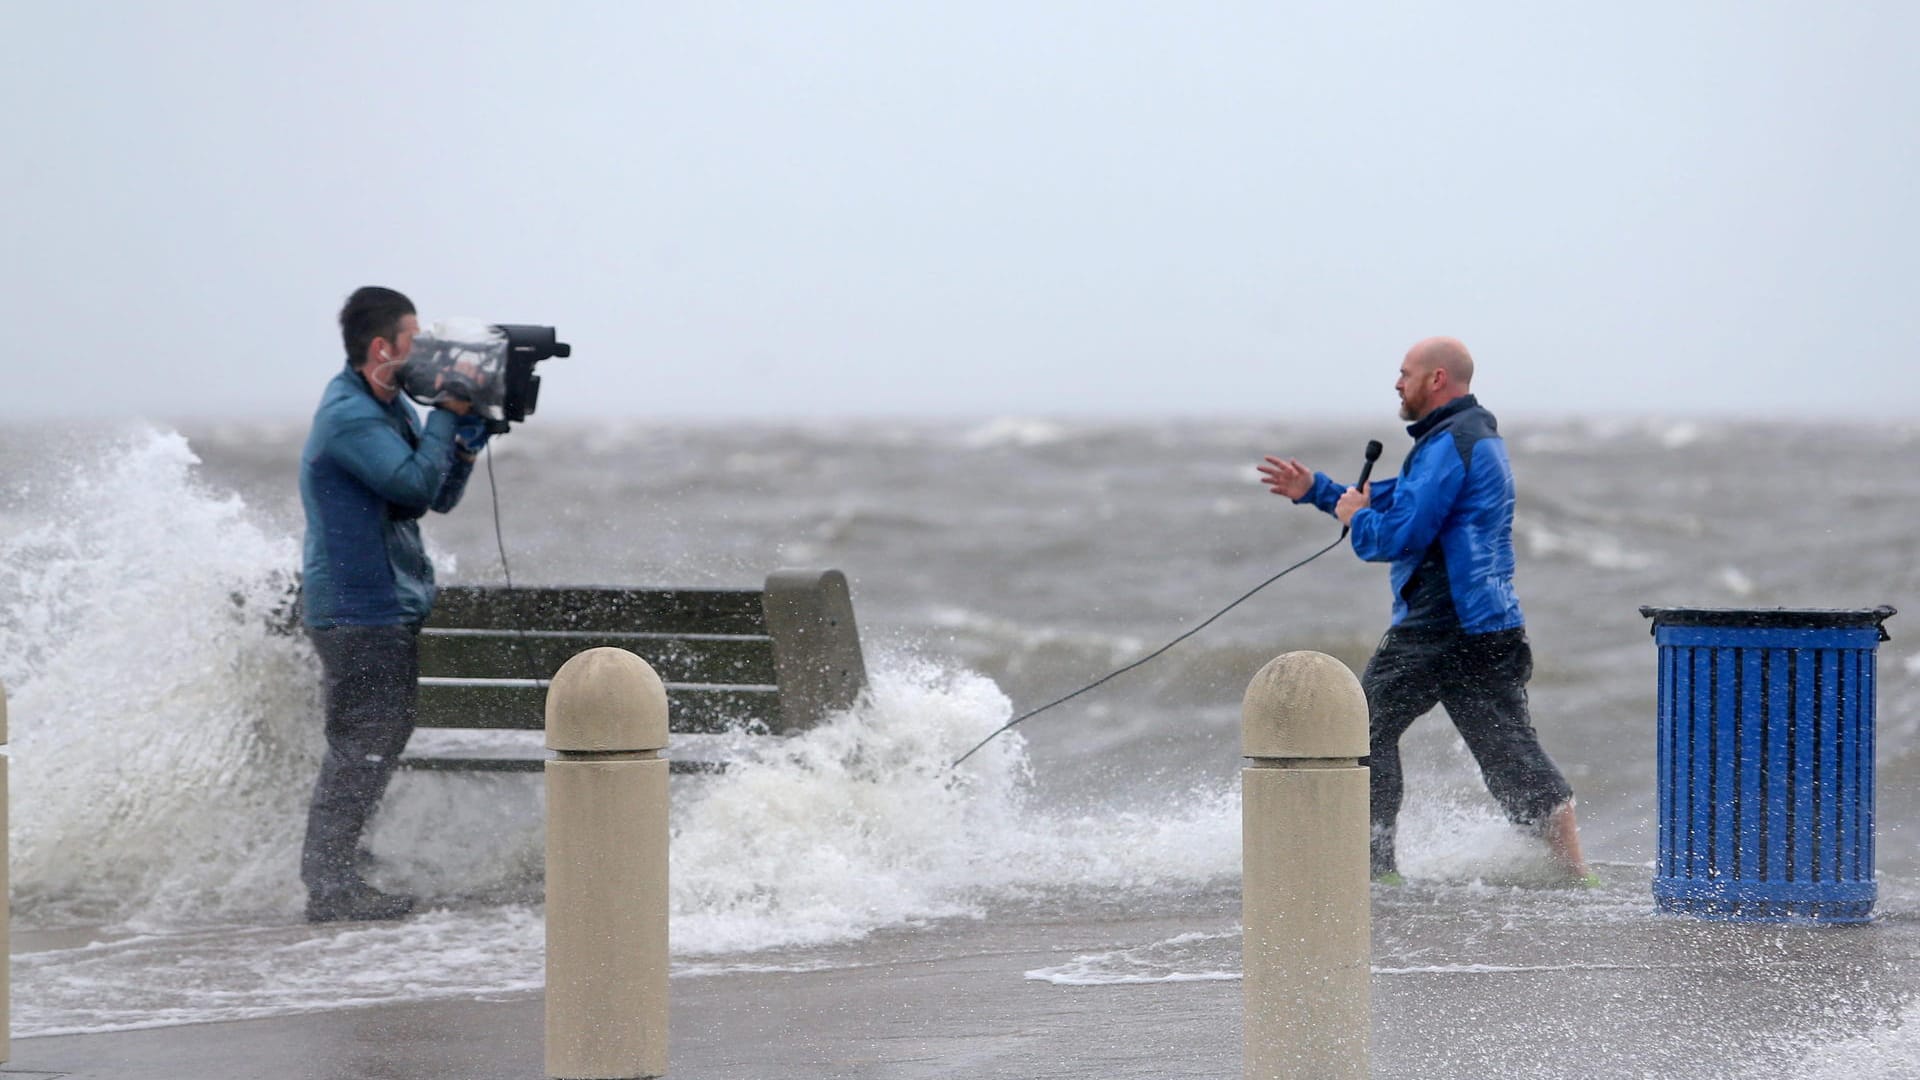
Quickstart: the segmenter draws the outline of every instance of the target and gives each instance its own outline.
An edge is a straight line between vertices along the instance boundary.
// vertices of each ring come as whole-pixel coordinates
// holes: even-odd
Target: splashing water
[[[22,519],[39,523],[0,540],[0,677],[9,686],[14,774],[13,869],[18,911],[32,920],[220,920],[289,908],[295,898],[286,837],[296,834],[306,790],[294,778],[311,775],[318,748],[317,685],[303,641],[269,628],[275,607],[284,603],[296,552],[292,540],[263,533],[238,498],[208,493],[192,477],[198,460],[179,435],[148,431],[37,493],[21,490]]]
[[[1804,1080],[1903,1080],[1914,1075],[1915,1063],[1920,1061],[1920,1007],[1909,1007],[1890,1025],[1814,1048],[1791,1075]]]
[[[990,680],[920,661],[892,657],[880,665],[867,701],[815,730],[777,743],[723,775],[677,810],[672,853],[675,952],[722,952],[848,940],[880,928],[944,918],[984,916],[993,904],[1065,893],[1079,898],[1163,895],[1234,881],[1239,873],[1240,827],[1238,790],[1173,789],[1157,805],[1043,805],[1033,796],[1026,744],[1017,732],[991,742],[956,772],[947,764],[1010,716],[1010,703]]]
[[[298,546],[237,497],[208,489],[183,437],[152,431],[114,444],[63,475],[0,495],[0,675],[10,690],[15,779],[14,890],[23,926],[109,925],[109,941],[36,955],[18,968],[27,1032],[74,1031],[305,1011],[363,999],[369,986],[408,986],[396,999],[520,990],[538,983],[544,790],[537,776],[400,775],[368,835],[380,884],[422,894],[436,910],[367,951],[346,946],[357,929],[299,927],[298,846],[321,745],[317,665],[303,636],[286,630],[284,604]],[[990,915],[1010,904],[1133,905],[1234,885],[1239,873],[1240,805],[1235,781],[1071,795],[1037,781],[1020,733],[998,738],[956,771],[947,764],[1010,716],[1010,701],[990,679],[910,655],[876,656],[871,689],[857,706],[793,738],[737,738],[727,774],[674,783],[671,914],[675,962],[855,941],[882,930]],[[1409,870],[1453,878],[1489,869],[1488,844],[1506,827],[1488,814],[1414,800],[1408,809]],[[298,972],[302,959],[324,954],[328,991]],[[95,1000],[102,977],[125,989],[116,1007]],[[287,958],[286,971],[261,967],[261,947]],[[1510,839],[1491,863],[1527,860]]]
[[[27,924],[110,923],[144,930],[297,917],[297,849],[321,744],[317,668],[304,638],[280,625],[297,543],[267,530],[239,497],[208,490],[195,476],[199,460],[179,434],[151,431],[111,446],[61,478],[6,493],[10,522],[29,523],[0,538],[0,676],[10,689],[16,777],[15,890]],[[990,680],[906,657],[879,661],[872,690],[860,707],[794,739],[758,740],[729,774],[676,788],[673,896],[679,950],[711,953],[848,939],[881,927],[980,912],[992,896],[1084,887],[1156,889],[1231,875],[1237,863],[1237,802],[1230,792],[1170,792],[1165,807],[1030,807],[1026,750],[1017,734],[1000,739],[955,773],[946,764],[1009,716],[1009,701]],[[442,901],[490,896],[537,901],[543,812],[536,778],[400,776],[369,835],[386,881]]]
[[[882,667],[865,703],[813,730],[775,743],[735,766],[678,809],[671,848],[675,949],[701,953],[841,940],[885,925],[971,913],[965,894],[982,837],[1010,829],[1017,816],[1025,770],[1022,742],[1008,739],[975,768],[953,775],[945,767],[966,743],[1010,714],[1007,700],[990,681],[910,664],[903,670]]]

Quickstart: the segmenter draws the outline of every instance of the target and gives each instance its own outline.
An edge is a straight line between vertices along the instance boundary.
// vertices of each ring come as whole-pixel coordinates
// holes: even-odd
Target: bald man
[[[1398,741],[1413,721],[1441,703],[1480,766],[1487,786],[1510,820],[1541,835],[1556,866],[1572,882],[1593,883],[1579,848],[1571,787],[1542,749],[1530,721],[1526,692],[1533,661],[1513,583],[1512,527],[1516,487],[1495,419],[1472,395],[1473,360],[1463,343],[1439,336],[1418,343],[1405,355],[1396,384],[1409,433],[1415,441],[1397,477],[1352,490],[1292,459],[1267,457],[1259,470],[1270,491],[1328,512],[1351,529],[1352,548],[1362,560],[1391,563],[1393,621],[1362,676],[1370,712],[1371,866],[1375,880],[1398,884],[1394,828],[1404,794]]]

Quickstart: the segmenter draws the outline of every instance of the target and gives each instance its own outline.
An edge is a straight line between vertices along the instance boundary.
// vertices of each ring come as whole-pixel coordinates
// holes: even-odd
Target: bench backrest
[[[780,571],[769,576],[765,589],[642,589],[591,587],[513,588],[454,586],[443,588],[421,635],[419,727],[541,729],[547,681],[568,658],[588,648],[612,645],[646,658],[667,685],[672,730],[679,732],[713,732],[740,725],[778,733],[810,727],[831,711],[850,705],[866,684],[865,670],[845,577],[839,571]]]

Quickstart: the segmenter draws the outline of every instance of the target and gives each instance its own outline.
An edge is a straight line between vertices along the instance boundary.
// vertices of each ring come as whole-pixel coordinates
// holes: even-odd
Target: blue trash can
[[[1893,607],[1848,610],[1744,610],[1643,607],[1658,648],[1658,750],[1659,840],[1653,891],[1659,909],[1725,920],[1859,922],[1869,919],[1877,892],[1874,873],[1874,723],[1876,650]]]

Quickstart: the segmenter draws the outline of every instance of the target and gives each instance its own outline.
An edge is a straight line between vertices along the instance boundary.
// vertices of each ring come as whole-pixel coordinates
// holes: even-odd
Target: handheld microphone
[[[1362,471],[1354,489],[1364,489],[1368,482],[1374,465],[1383,452],[1383,444],[1377,440],[1369,440],[1366,446],[1364,454],[1365,458]],[[1351,525],[1343,526],[1341,536],[1342,540],[1349,534]]]
[[[1383,444],[1377,440],[1370,440],[1365,447],[1363,469],[1355,486],[1363,489],[1368,482],[1373,468],[1383,451]]]

